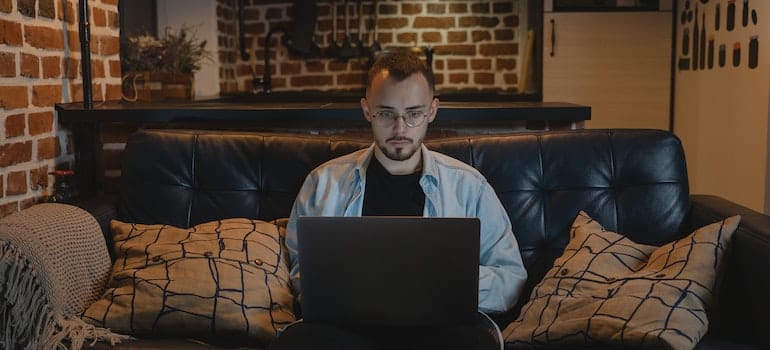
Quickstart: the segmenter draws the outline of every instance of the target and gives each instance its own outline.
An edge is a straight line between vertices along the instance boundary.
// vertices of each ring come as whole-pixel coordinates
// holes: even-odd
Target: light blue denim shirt
[[[509,218],[493,189],[477,170],[458,160],[430,150],[423,145],[422,150],[423,169],[420,184],[426,196],[423,215],[427,217],[476,217],[480,219],[479,310],[485,312],[504,312],[512,307],[520,295],[527,276]],[[295,201],[286,232],[286,241],[289,253],[292,286],[299,292],[299,262],[297,249],[296,218],[300,216],[361,216],[367,168],[376,146],[372,146],[329,161],[312,171],[307,177]]]

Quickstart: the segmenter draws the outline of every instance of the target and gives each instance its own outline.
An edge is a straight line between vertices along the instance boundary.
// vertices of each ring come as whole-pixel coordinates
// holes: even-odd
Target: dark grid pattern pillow
[[[660,247],[638,244],[619,234],[607,231],[597,222],[581,211],[571,229],[571,239],[563,254],[533,291],[519,318],[505,329],[504,334],[507,348],[528,348],[540,345],[560,345],[605,344],[649,348],[692,349],[709,329],[706,308],[712,300],[717,277],[726,247],[740,220],[738,215],[704,227],[679,240]]]
[[[163,225],[130,224],[117,221],[112,222],[116,260],[108,288],[103,297],[84,311],[83,319],[95,325],[110,328],[116,332],[137,335],[160,334],[209,339],[238,339],[252,343],[267,344],[281,327],[293,321],[292,303],[282,238],[276,226],[270,223],[248,219],[226,219],[202,224],[186,229]]]

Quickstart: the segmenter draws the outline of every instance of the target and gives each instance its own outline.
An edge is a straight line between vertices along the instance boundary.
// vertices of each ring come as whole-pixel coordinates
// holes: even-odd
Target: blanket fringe
[[[58,316],[49,301],[46,292],[39,282],[36,271],[11,243],[3,241],[0,245],[0,317],[0,348],[11,350],[17,349],[32,350],[47,350],[68,349],[65,340],[69,339],[69,349],[81,349],[85,342],[90,339],[92,345],[99,341],[109,342],[113,346],[121,341],[130,337],[114,333],[109,330],[88,324],[76,316]]]

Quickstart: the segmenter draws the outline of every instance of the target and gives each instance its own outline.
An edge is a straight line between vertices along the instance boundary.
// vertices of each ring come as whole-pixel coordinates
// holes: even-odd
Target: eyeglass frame
[[[391,110],[379,110],[374,112],[370,112],[371,117],[373,118],[374,122],[379,124],[379,126],[386,127],[391,127],[396,123],[398,119],[402,119],[407,127],[412,128],[416,128],[422,125],[425,121],[429,114],[429,112],[420,111],[414,110],[407,111],[403,114],[399,114]],[[407,114],[412,113],[422,113],[417,120],[417,123],[410,123],[407,119]],[[382,122],[377,122],[377,120],[388,120],[383,118],[382,113],[393,113],[394,115],[393,119],[386,124],[382,124]]]

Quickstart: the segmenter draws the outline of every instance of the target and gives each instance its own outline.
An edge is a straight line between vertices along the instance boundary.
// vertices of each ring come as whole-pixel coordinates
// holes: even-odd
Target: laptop
[[[472,325],[478,321],[478,280],[480,223],[478,218],[374,217],[299,217],[297,227],[301,282],[300,286],[302,315],[305,322],[320,322],[360,326],[423,326],[427,327],[465,324]]]

